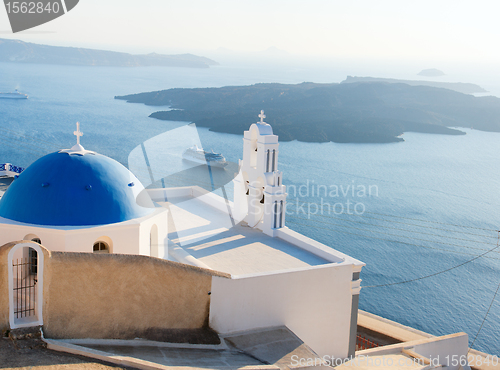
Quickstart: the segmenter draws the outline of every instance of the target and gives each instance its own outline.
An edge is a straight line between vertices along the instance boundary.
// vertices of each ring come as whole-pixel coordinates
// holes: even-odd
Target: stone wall
[[[127,255],[53,252],[50,261],[46,266],[48,294],[45,298],[44,331],[47,337],[56,338],[120,338],[129,339],[142,336],[146,331],[166,329],[192,329],[201,328],[208,325],[211,283],[212,276],[210,271],[173,262],[145,256]]]

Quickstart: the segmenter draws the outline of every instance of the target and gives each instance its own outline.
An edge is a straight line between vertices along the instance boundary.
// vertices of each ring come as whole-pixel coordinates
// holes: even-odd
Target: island
[[[435,77],[444,76],[445,74],[444,72],[438,69],[432,68],[430,69],[425,69],[418,73],[418,75],[429,77]]]
[[[230,86],[218,88],[179,88],[114,97],[132,103],[141,103],[153,106],[164,106],[169,108],[152,113],[150,117],[163,120],[195,122],[197,126],[207,127],[212,131],[239,134],[248,128],[249,123],[255,122],[261,109],[265,110],[268,122],[282,141],[297,140],[307,142],[370,143],[387,143],[403,141],[402,134],[406,132],[415,132],[454,135],[465,135],[457,128],[462,127],[487,131],[500,132],[500,99],[492,96],[476,97],[447,89],[428,86],[413,86],[403,83],[367,82],[322,84],[314,83],[289,84],[263,83],[247,86]]]
[[[196,68],[208,68],[211,66],[218,65],[218,63],[208,58],[191,54],[187,54],[167,55],[152,53],[144,55],[135,55],[126,53],[92,49],[69,47],[50,46],[25,42],[18,40],[0,39],[0,62],[27,63],[68,65],[129,67],[150,66],[185,67]]]
[[[459,82],[455,83],[449,82],[423,81],[425,80],[405,80],[385,78],[363,77],[359,77],[347,76],[346,80],[345,80],[340,83],[372,82],[398,83],[402,83],[413,86],[428,86],[448,89],[467,94],[482,93],[488,92],[478,85],[470,83],[463,83]]]

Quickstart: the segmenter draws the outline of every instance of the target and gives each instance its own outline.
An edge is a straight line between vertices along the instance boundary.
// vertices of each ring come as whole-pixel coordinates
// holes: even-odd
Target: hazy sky
[[[0,9],[0,37],[41,43],[102,48],[132,52],[199,52],[225,48],[238,51],[258,51],[274,46],[293,54],[366,58],[417,60],[447,60],[500,62],[500,38],[500,1],[422,0],[417,1],[393,0],[310,0],[306,1],[284,0],[80,0],[79,4],[66,15],[39,27],[16,34],[11,34],[5,10]]]

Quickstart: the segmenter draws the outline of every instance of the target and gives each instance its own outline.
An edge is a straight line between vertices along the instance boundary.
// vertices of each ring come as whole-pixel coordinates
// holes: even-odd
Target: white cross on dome
[[[60,150],[59,153],[66,153],[70,155],[80,155],[91,154],[95,154],[95,152],[86,150],[84,148],[80,143],[80,137],[83,136],[83,132],[80,131],[80,123],[78,122],[76,123],[77,129],[73,134],[77,137],[77,144],[76,144],[70,149],[68,149]]]
[[[264,124],[265,122],[263,121],[266,116],[264,113],[264,110],[261,110],[261,112],[258,116],[260,119],[260,124]]]
[[[74,131],[74,134],[77,138],[77,145],[80,145],[80,137],[84,135],[83,134],[80,130],[80,126],[79,122],[76,123],[77,129],[78,130]]]

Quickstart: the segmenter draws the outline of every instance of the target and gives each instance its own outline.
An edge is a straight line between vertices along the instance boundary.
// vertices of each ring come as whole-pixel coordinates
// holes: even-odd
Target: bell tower
[[[270,236],[274,236],[275,230],[285,226],[286,188],[282,183],[282,172],[278,170],[278,158],[279,150],[278,136],[273,134],[272,127],[264,121],[264,110],[259,115],[260,121],[251,125],[250,129],[244,132],[243,159],[239,161],[240,172],[234,181],[235,187],[234,195],[235,215],[237,219],[245,220],[249,226],[258,228]]]

